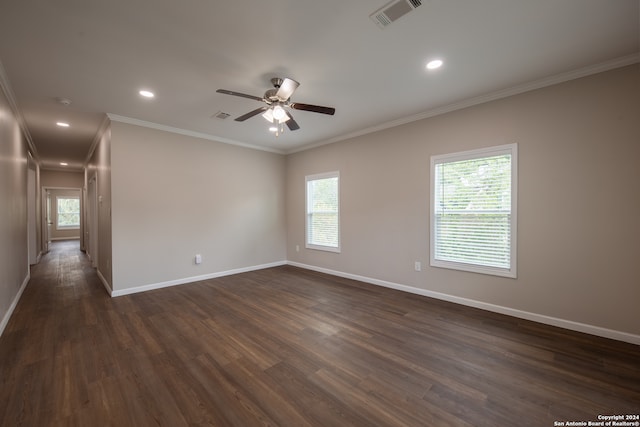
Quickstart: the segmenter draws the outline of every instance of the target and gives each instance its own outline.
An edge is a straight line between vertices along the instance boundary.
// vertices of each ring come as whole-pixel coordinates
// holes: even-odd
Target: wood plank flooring
[[[596,421],[599,414],[640,414],[640,347],[573,332],[292,267],[280,267],[110,299],[75,242],[59,242],[32,271],[32,277],[0,341],[0,426],[491,426],[553,426],[556,421]]]

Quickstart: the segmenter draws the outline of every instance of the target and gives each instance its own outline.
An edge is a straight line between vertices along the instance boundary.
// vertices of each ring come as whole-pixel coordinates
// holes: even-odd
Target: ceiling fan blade
[[[246,120],[252,117],[265,111],[269,108],[268,106],[264,106],[249,112],[243,115],[236,118],[235,121],[237,121],[241,122]]]
[[[276,93],[276,96],[283,100],[288,100],[300,84],[300,83],[294,80],[287,78],[285,78],[282,82]]]
[[[287,113],[290,119],[285,122],[289,130],[294,131],[300,129],[300,127],[293,117],[290,112],[287,112]]]
[[[264,102],[263,98],[251,95],[233,91],[223,89],[219,89],[215,92],[219,93],[236,96],[255,100]]]
[[[330,115],[334,115],[335,111],[335,108],[307,104],[299,103],[291,103],[289,106],[294,109],[308,111]]]

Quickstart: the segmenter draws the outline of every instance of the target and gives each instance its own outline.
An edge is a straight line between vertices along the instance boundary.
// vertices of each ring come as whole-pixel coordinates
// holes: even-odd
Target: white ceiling
[[[124,121],[149,122],[228,142],[246,144],[269,150],[286,153],[373,130],[504,93],[558,75],[571,76],[574,70],[595,70],[640,60],[640,0],[423,0],[423,5],[381,30],[368,17],[389,0],[253,0],[237,1],[197,0],[22,0],[3,2],[0,15],[0,78],[10,87],[44,167],[56,167],[61,160],[81,168],[96,133],[107,112]],[[241,123],[232,119],[262,105],[257,101],[215,93],[219,87],[262,97],[273,76],[293,78],[301,83],[291,101],[336,107],[335,117],[297,110],[293,115],[302,129],[276,137],[266,129],[268,124],[260,115]],[[442,58],[446,64],[437,71],[426,71],[425,64],[431,58]],[[137,92],[144,87],[157,93],[154,100],[142,99]],[[232,114],[227,120],[211,118],[218,110]],[[58,96],[74,101],[68,108],[56,102]],[[54,124],[62,119],[72,126],[63,130]]]

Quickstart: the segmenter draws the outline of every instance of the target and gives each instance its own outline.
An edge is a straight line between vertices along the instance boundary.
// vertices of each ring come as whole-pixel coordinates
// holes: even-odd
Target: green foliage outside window
[[[499,155],[435,164],[435,213],[435,258],[439,260],[509,269],[511,252],[511,155]]]
[[[333,176],[327,178],[311,179],[307,180],[307,244],[315,245],[323,247],[339,248],[339,221],[338,176]]]
[[[67,197],[57,197],[57,228],[72,228],[79,227],[80,223],[80,201],[78,197],[72,198],[74,197],[65,198]]]

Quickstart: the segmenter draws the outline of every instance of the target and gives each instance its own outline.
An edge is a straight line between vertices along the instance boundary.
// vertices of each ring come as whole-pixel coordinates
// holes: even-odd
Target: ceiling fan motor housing
[[[282,100],[276,95],[278,90],[279,89],[275,88],[273,89],[269,89],[265,92],[264,97],[265,103],[266,101],[269,105],[270,104],[274,102],[280,102],[284,101]]]

